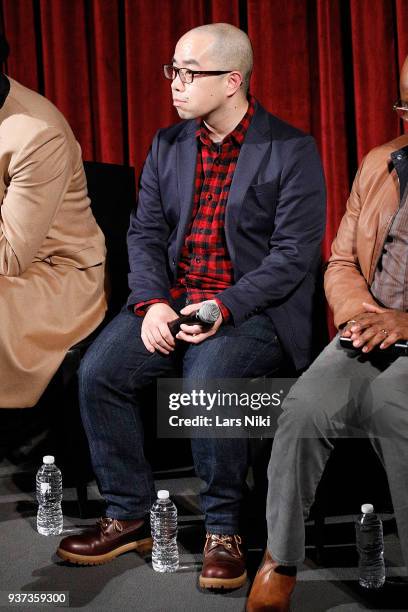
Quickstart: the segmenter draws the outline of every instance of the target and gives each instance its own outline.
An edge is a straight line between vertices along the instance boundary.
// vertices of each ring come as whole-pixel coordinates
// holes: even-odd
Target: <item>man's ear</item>
[[[238,71],[232,71],[228,76],[228,95],[230,96],[234,94],[240,87],[243,81],[243,77],[241,73]]]

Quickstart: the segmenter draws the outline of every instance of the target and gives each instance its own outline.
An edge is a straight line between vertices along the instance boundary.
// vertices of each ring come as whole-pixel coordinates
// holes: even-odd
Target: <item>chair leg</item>
[[[324,536],[325,518],[325,514],[323,510],[318,510],[315,515],[314,522],[315,544],[316,556],[316,560],[318,565],[323,565],[324,555]]]
[[[78,400],[77,370],[80,364],[81,354],[78,349],[71,349],[68,353],[61,369],[61,374],[62,386],[64,394],[62,398],[61,415],[62,419],[64,444],[66,451],[65,459],[67,467],[68,477],[75,487],[77,495],[77,505],[80,518],[86,518],[88,501],[87,478],[90,472],[89,467],[90,462],[88,446],[81,422]],[[69,450],[73,448],[77,449],[74,454]]]

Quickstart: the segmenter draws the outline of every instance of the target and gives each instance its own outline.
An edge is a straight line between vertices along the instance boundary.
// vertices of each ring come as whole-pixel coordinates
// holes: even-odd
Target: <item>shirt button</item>
[[[207,196],[207,200],[211,201],[212,199],[212,194],[208,194]]]
[[[397,160],[401,160],[403,156],[401,155],[403,154],[398,154],[396,157]]]
[[[198,265],[201,261],[201,258],[197,256],[196,258],[195,256],[195,261]]]

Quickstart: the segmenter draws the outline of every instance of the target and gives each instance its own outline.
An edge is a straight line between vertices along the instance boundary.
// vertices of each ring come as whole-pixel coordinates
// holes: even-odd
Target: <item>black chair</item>
[[[117,314],[125,302],[129,293],[127,276],[129,271],[126,241],[130,213],[136,202],[135,177],[133,168],[118,165],[94,162],[84,162],[92,210],[98,224],[104,234],[107,250],[105,287],[108,298],[108,309],[104,320],[90,336],[70,348],[65,357],[48,390],[47,404],[58,402],[58,406],[52,406],[49,411],[51,420],[51,444],[55,449],[59,463],[63,471],[65,483],[71,481],[76,486],[80,515],[83,515],[87,497],[87,484],[92,477],[88,446],[79,414],[77,380],[76,374],[83,356],[88,348],[104,326]]]
[[[85,162],[84,164],[92,210],[97,222],[105,237],[107,253],[108,307],[107,315],[105,322],[117,314],[125,302],[129,293],[127,276],[129,271],[126,238],[129,225],[130,213],[136,202],[136,194],[134,169],[130,167],[96,162]]]

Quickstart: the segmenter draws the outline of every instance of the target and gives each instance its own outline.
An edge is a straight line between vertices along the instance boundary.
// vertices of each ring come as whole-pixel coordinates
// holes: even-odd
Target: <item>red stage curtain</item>
[[[95,146],[95,158],[110,163],[123,164],[127,156],[126,141],[123,137],[127,123],[123,101],[125,97],[125,89],[122,77],[122,64],[118,61],[121,51],[121,41],[119,26],[119,8],[116,0],[105,0],[103,3],[97,0],[92,0],[90,7],[90,29],[91,79],[92,118],[94,131],[93,136]]]
[[[8,60],[7,65],[8,73],[20,81],[26,86],[35,90],[41,90],[39,70],[38,69],[38,63],[42,61],[41,53],[37,53],[37,46],[36,24],[33,3],[26,0],[2,0],[2,14],[3,26],[12,51]]]
[[[324,244],[324,255],[328,254],[333,235],[342,215],[349,188],[348,154],[346,126],[346,109],[341,29],[340,6],[341,0],[320,0],[314,6],[313,15],[307,10],[311,3],[287,0],[283,11],[280,0],[249,0],[248,5],[248,31],[254,45],[255,65],[253,80],[253,91],[267,109],[301,129],[312,133],[316,139],[321,153],[326,175],[328,195],[328,229]],[[257,32],[266,32],[265,23],[273,24],[273,35],[258,36]]]
[[[315,137],[322,156],[328,186],[328,225],[323,247],[323,258],[328,257],[358,163],[371,148],[402,133],[403,127],[391,108],[398,95],[398,74],[408,51],[408,0],[286,0],[284,4],[279,0],[141,0],[0,0],[2,23],[12,49],[6,68],[10,76],[46,95],[61,109],[70,123],[83,149],[84,158],[116,163],[131,163],[139,174],[155,130],[178,120],[171,104],[169,83],[162,78],[161,65],[171,59],[176,41],[186,30],[203,23],[226,21],[248,31],[254,46],[255,66],[251,90],[267,109]]]
[[[398,87],[398,68],[396,60],[396,38],[394,32],[392,5],[388,0],[376,0],[374,11],[372,0],[351,0],[351,21],[355,102],[355,113],[357,152],[359,161],[372,148],[398,135],[400,126],[398,117],[392,113],[392,106],[397,97]]]

